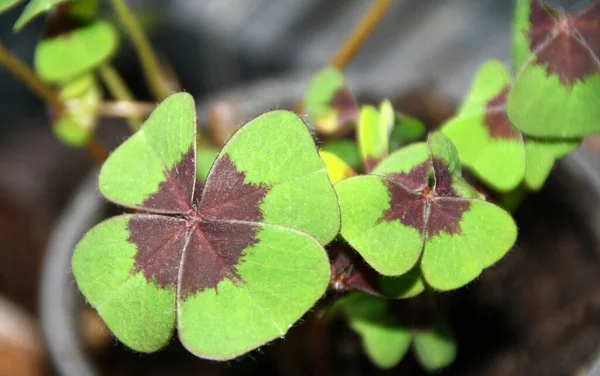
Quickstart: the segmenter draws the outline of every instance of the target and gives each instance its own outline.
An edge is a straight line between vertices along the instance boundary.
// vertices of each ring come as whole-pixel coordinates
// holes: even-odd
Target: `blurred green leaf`
[[[515,76],[507,101],[507,113],[514,126],[526,135],[546,139],[555,138],[576,138],[600,132],[600,107],[597,102],[600,95],[600,69],[598,63],[600,56],[598,41],[600,37],[600,25],[598,21],[600,3],[594,2],[580,12],[574,12],[563,9],[555,9],[539,0],[518,0],[515,7],[513,35],[513,56]]]
[[[59,4],[66,2],[71,0],[31,0],[27,5],[13,27],[13,31],[20,31],[28,23],[36,17],[43,13],[50,11],[54,7]]]
[[[329,178],[332,184],[334,184],[342,180],[356,175],[356,172],[351,168],[340,158],[336,155],[332,153],[325,151],[321,150],[319,153],[325,164]]]
[[[354,170],[362,170],[362,163],[360,155],[358,148],[356,144],[353,140],[345,139],[340,139],[327,142],[322,146],[321,150],[334,154],[344,161],[349,166]]]
[[[401,147],[417,141],[423,140],[427,133],[427,128],[419,119],[405,115],[400,113],[396,113],[396,124],[391,133],[390,137],[389,146],[390,152],[393,152]]]
[[[102,92],[99,84],[90,73],[64,86],[60,93],[60,98],[66,105],[66,112],[54,123],[52,128],[54,133],[60,141],[68,146],[75,147],[82,147],[86,145],[94,131],[98,118],[97,110],[102,100]]]
[[[0,0],[0,13],[2,13],[14,7],[23,1],[24,0]]]
[[[389,135],[394,123],[395,114],[392,106],[390,102],[386,100],[381,105],[379,110],[373,106],[367,105],[361,107],[357,127],[357,141],[365,169],[368,174],[376,165],[388,155],[389,145]]]
[[[74,0],[71,4],[69,10],[69,15],[75,19],[85,22],[89,22],[93,20],[97,15],[99,7],[99,0]]]
[[[451,364],[456,357],[457,349],[457,345],[452,335],[448,326],[443,322],[438,320],[434,326],[425,330],[413,330],[413,346],[416,358],[423,368],[428,371],[434,371],[445,367]]]
[[[422,278],[419,265],[417,264],[408,272],[398,277],[380,276],[380,286],[384,295],[389,298],[400,299],[413,297],[419,294],[425,290],[425,284]]]
[[[36,48],[34,60],[34,64],[37,72],[42,79],[51,83],[64,83],[94,69],[111,58],[116,52],[118,44],[117,32],[111,24],[103,21],[99,21],[78,29],[70,33],[41,41]]]
[[[379,367],[384,369],[388,369],[393,367],[399,363],[408,351],[411,341],[411,332],[409,328],[393,323],[389,320],[387,311],[388,307],[388,303],[385,299],[362,293],[357,293],[358,298],[346,301],[345,311],[350,327],[360,336],[362,345],[367,355],[372,362]]]
[[[196,178],[199,182],[204,183],[206,182],[206,179],[211,168],[219,153],[218,149],[209,146],[203,145],[198,145],[196,152]]]
[[[307,92],[304,99],[304,106],[317,131],[320,133],[328,135],[340,134],[349,129],[356,119],[358,115],[358,107],[354,98],[346,85],[344,77],[341,71],[333,67],[327,67],[317,73],[309,85]]]

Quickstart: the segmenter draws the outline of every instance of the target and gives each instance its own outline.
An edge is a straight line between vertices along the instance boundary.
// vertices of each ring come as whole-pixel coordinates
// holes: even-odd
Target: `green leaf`
[[[362,162],[361,157],[356,144],[353,140],[345,139],[340,139],[327,142],[323,145],[322,150],[330,153],[334,154],[344,161],[349,167],[356,171],[362,169]]]
[[[73,18],[82,22],[91,22],[97,15],[99,7],[99,0],[71,0],[71,4],[69,8],[69,15]]]
[[[332,153],[325,151],[320,151],[319,153],[325,164],[326,169],[330,180],[332,184],[334,184],[342,180],[356,175],[356,172],[349,167],[343,160],[336,155]]]
[[[563,10],[558,12],[536,0],[518,0],[515,17],[514,58],[517,72],[513,87],[508,97],[507,108],[508,115],[517,129],[528,135],[540,138],[575,138],[600,132],[600,107],[596,105],[600,94],[600,68],[598,64],[600,50],[596,42],[600,36],[600,25],[596,22],[600,5],[597,1],[581,12],[575,13]]]
[[[188,94],[181,93],[170,96],[158,106],[139,131],[114,151],[102,167],[99,180],[101,193],[112,201],[149,213],[117,217],[104,222],[92,229],[78,245],[72,260],[73,271],[78,285],[92,306],[97,309],[115,335],[127,345],[138,351],[153,352],[167,343],[176,325],[182,343],[191,352],[201,357],[220,360],[231,359],[283,335],[324,294],[330,279],[330,267],[328,257],[319,241],[327,242],[337,234],[340,219],[335,194],[309,130],[298,116],[288,111],[275,111],[261,115],[245,125],[229,140],[212,165],[205,185],[196,182],[196,134],[194,101]]]
[[[519,185],[525,176],[526,164],[526,153],[522,135],[513,128],[505,113],[505,102],[511,78],[503,64],[497,61],[489,61],[482,66],[476,76],[470,92],[461,107],[457,115],[442,126],[442,132],[452,140],[458,150],[461,162],[485,183],[500,191],[510,191]]]
[[[328,135],[343,133],[344,131],[349,129],[356,119],[358,111],[356,102],[350,91],[346,85],[342,72],[335,68],[330,66],[325,68],[317,73],[309,85],[304,101],[304,106],[311,120],[318,132]]]
[[[205,183],[210,170],[214,162],[218,155],[219,151],[216,149],[209,146],[204,146],[200,147],[199,144],[196,151],[196,178],[198,182]]]
[[[405,115],[400,113],[396,113],[396,117],[397,119],[396,124],[390,135],[389,148],[390,152],[397,150],[401,147],[423,139],[427,133],[427,128],[419,119]]]
[[[449,290],[461,287],[475,278],[487,267],[499,260],[512,246],[516,239],[516,225],[508,213],[492,204],[480,199],[480,195],[460,177],[460,166],[456,151],[449,140],[437,131],[429,137],[428,144],[417,143],[394,152],[373,171],[373,175],[360,176],[344,180],[335,185],[339,200],[342,216],[341,236],[378,272],[387,276],[398,276],[408,272],[420,260],[420,267],[426,282],[435,289]]]
[[[195,123],[196,118],[194,100],[189,94],[179,93],[167,98],[154,110],[141,129],[112,153],[102,167],[99,177],[99,190],[104,197],[120,205],[132,208],[140,208],[154,212],[175,213],[185,213],[188,209],[187,202],[192,199],[194,175],[185,176],[185,187],[181,193],[184,197],[156,199],[155,195],[170,179],[174,168],[184,163],[194,165],[196,128]],[[169,187],[164,187],[161,191],[169,191]]]
[[[313,238],[301,232],[275,225],[261,224],[257,237],[258,243],[246,251],[237,268],[237,272],[241,280],[224,280],[214,289],[208,289],[193,295],[180,295],[178,306],[178,324],[180,340],[188,350],[200,357],[220,360],[231,359],[274,339],[284,336],[289,328],[322,296],[326,289],[330,278],[327,257],[321,245]]]
[[[447,325],[439,320],[434,326],[425,330],[414,330],[413,345],[416,358],[422,367],[429,372],[443,368],[452,364],[456,357],[457,349],[456,343]]]
[[[89,141],[95,129],[98,119],[98,109],[102,100],[102,92],[99,84],[92,74],[87,74],[65,85],[60,92],[60,98],[66,106],[66,113],[61,116],[52,126],[52,130],[59,140],[68,146],[75,147],[84,147]]]
[[[357,137],[359,148],[366,172],[370,172],[376,165],[388,155],[389,143],[389,135],[394,123],[394,111],[390,101],[384,101],[379,110],[372,106],[366,105],[361,107],[357,128]]]
[[[30,0],[29,2],[16,22],[13,28],[14,31],[20,31],[28,23],[36,17],[43,13],[50,11],[55,6],[71,0]]]
[[[16,6],[24,0],[0,0],[0,13],[2,13]]]
[[[68,34],[64,34],[53,38],[40,41],[35,50],[34,64],[37,72],[42,79],[51,83],[64,83],[94,69],[111,58],[115,54],[118,44],[118,35],[116,29],[109,23],[102,21],[98,21],[92,24],[77,29]]]
[[[547,179],[554,165],[556,159],[560,158],[567,155],[578,147],[580,141],[571,141],[567,140],[561,141],[549,141],[532,139],[528,139],[525,145],[527,160],[527,166],[524,183],[527,188],[532,191],[540,190]]]
[[[357,298],[350,300],[346,302],[345,311],[350,327],[360,336],[362,345],[367,355],[374,364],[381,368],[386,369],[392,368],[399,363],[408,351],[412,338],[410,329],[392,322],[388,317],[387,308],[388,304],[384,299],[361,293],[356,293]]]
[[[324,244],[328,243],[337,235],[340,223],[339,210],[335,194],[331,186],[324,164],[317,151],[311,134],[301,119],[290,111],[272,111],[252,120],[232,136],[221,152],[218,159],[228,158],[235,164],[237,169],[245,174],[244,182],[261,185],[269,187],[269,193],[262,199],[260,207],[263,214],[264,222],[278,224],[295,228],[313,235]]]
[[[380,276],[380,283],[381,289],[384,295],[389,298],[399,299],[410,298],[418,295],[425,290],[425,284],[421,276],[421,272],[419,267],[416,265],[408,272],[398,277]]]
[[[149,226],[159,226],[164,230],[175,233],[185,231],[185,222],[161,216],[123,215],[106,220],[89,231],[76,247],[72,260],[72,270],[79,288],[91,305],[95,307],[111,331],[125,344],[136,351],[145,352],[157,351],[168,343],[173,333],[176,323],[176,286],[163,287],[154,280],[148,280],[139,266],[140,258],[150,256],[147,251],[145,255],[130,240],[132,236],[130,222],[145,223]]]

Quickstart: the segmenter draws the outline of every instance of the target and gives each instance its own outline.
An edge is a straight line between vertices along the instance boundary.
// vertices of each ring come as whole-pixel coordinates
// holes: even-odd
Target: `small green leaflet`
[[[202,145],[203,146],[197,145],[196,156],[196,176],[197,182],[204,184],[208,176],[210,169],[212,166],[219,153],[219,151],[213,147]]]
[[[354,124],[358,115],[358,109],[357,104],[349,89],[346,85],[343,74],[337,69],[333,67],[326,67],[315,75],[309,86],[304,99],[304,105],[309,117],[314,124],[317,131],[322,134],[329,135],[341,134],[350,129]]]
[[[340,158],[336,155],[332,153],[325,151],[320,151],[319,153],[325,164],[328,174],[330,180],[332,184],[334,184],[342,180],[356,175],[356,172],[351,168]]]
[[[57,5],[70,1],[71,0],[30,0],[29,2],[16,22],[13,28],[14,31],[20,31],[28,23],[36,17],[43,13],[47,12]]]
[[[100,85],[92,74],[87,74],[74,80],[63,87],[60,92],[60,98],[66,107],[66,112],[53,124],[52,129],[57,138],[67,146],[76,147],[84,147],[88,142],[95,129],[98,119],[98,109],[101,103],[103,97]]]
[[[89,25],[77,29],[68,34],[64,34],[54,38],[42,40],[36,47],[34,61],[36,71],[43,80],[52,83],[64,83],[93,70],[103,63],[107,61],[116,53],[118,45],[118,35],[116,29],[110,23],[103,21],[98,21]]]
[[[419,266],[415,265],[411,270],[406,273],[396,277],[384,276],[380,276],[379,285],[384,296],[393,299],[402,299],[416,296],[422,293],[425,289],[425,284],[423,280]]]
[[[23,1],[24,0],[0,0],[0,14],[4,12],[9,10],[17,5]]]
[[[219,360],[232,359],[283,335],[324,294],[330,279],[329,261],[321,243],[328,243],[336,236],[340,223],[339,209],[334,191],[308,128],[298,116],[288,111],[272,111],[257,117],[239,129],[226,144],[212,165],[205,184],[196,183],[196,134],[194,101],[189,94],[173,94],[158,106],[139,131],[114,151],[102,167],[99,178],[99,191],[111,201],[145,213],[116,216],[100,223],[86,234],[77,246],[72,261],[72,269],[79,288],[116,336],[131,349],[144,352],[156,351],[168,343],[176,327],[181,342],[191,352],[200,357]]]
[[[367,105],[361,107],[357,127],[357,140],[365,169],[367,173],[371,172],[376,165],[388,155],[390,134],[395,122],[395,114],[391,103],[386,100],[381,105],[379,110],[373,106]]]
[[[600,46],[597,42],[600,37],[600,2],[594,1],[589,7],[578,13],[568,12],[561,9],[553,9],[537,0],[518,0],[516,5],[514,35],[514,60],[516,75],[513,87],[507,99],[507,112],[515,127],[527,135],[540,138],[577,138],[587,135],[600,132],[600,66],[598,62],[600,58]]]
[[[439,290],[450,290],[463,286],[478,276],[482,271],[502,258],[514,244],[517,234],[516,226],[510,215],[500,208],[481,199],[481,195],[462,179],[458,153],[448,138],[439,132],[431,133],[427,143],[417,143],[396,151],[378,165],[371,175],[358,176],[341,181],[335,185],[342,214],[341,236],[378,272],[387,276],[398,276],[406,273],[419,262],[422,275],[429,286]]]
[[[462,104],[456,116],[443,125],[442,130],[453,142],[458,150],[461,162],[475,174],[481,181],[499,191],[506,192],[514,189],[524,181],[527,187],[532,190],[540,189],[549,174],[556,158],[564,155],[558,155],[553,151],[562,144],[573,151],[580,142],[576,140],[537,140],[525,137],[513,127],[506,114],[506,97],[510,89],[511,77],[504,65],[497,61],[488,61],[480,69],[476,75],[470,92]]]
[[[412,344],[414,354],[420,365],[428,371],[434,371],[450,365],[456,357],[456,344],[447,325],[439,318],[435,320],[433,324],[425,327],[413,327],[408,323],[401,323],[394,319],[388,311],[389,302],[382,298],[362,293],[354,293],[344,298],[340,305],[343,309],[350,327],[358,334],[366,354],[374,364],[383,369],[389,369],[397,365],[404,357]]]
[[[423,140],[427,134],[427,129],[424,123],[416,118],[397,112],[396,115],[396,123],[390,135],[389,146],[389,151],[391,152],[409,144],[418,141]]]
[[[351,168],[356,171],[362,170],[362,162],[361,157],[356,144],[353,140],[347,139],[339,139],[327,142],[323,145],[321,150],[334,154],[341,159]]]

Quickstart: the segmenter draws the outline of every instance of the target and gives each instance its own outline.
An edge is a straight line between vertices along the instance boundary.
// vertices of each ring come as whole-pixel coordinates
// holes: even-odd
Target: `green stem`
[[[52,107],[56,112],[57,119],[65,112],[65,105],[60,99],[56,91],[50,86],[41,80],[32,70],[9,51],[0,42],[0,65],[4,66],[8,71],[20,80],[37,95],[48,105]],[[108,155],[106,148],[93,136],[87,147],[88,154],[95,164],[101,165]]]
[[[358,52],[364,43],[372,33],[374,29],[378,26],[381,20],[393,2],[392,0],[376,0],[365,15],[356,26],[347,38],[331,61],[330,64],[341,70],[347,65]]]
[[[155,104],[146,102],[126,101],[104,101],[100,107],[100,114],[105,117],[124,118],[128,119],[139,118],[147,118],[155,108]]]
[[[167,80],[163,76],[156,56],[145,34],[133,13],[124,0],[111,0],[112,5],[120,21],[124,26],[129,34],[139,57],[144,73],[146,80],[153,95],[157,100],[162,101],[170,94],[170,90],[167,84]]]
[[[99,68],[99,74],[114,99],[121,101],[133,101],[134,97],[127,85],[114,67],[106,63]],[[142,118],[138,115],[132,115],[125,118],[132,133],[136,132],[140,129],[142,122]]]
[[[22,82],[43,101],[54,109],[58,115],[62,114],[65,109],[63,102],[59,98],[57,92],[50,86],[44,82],[25,64],[14,55],[0,42],[0,65],[5,67],[8,72],[9,72]]]
[[[364,16],[354,28],[332,58],[329,64],[341,70],[345,68],[356,55],[365,42],[379,24],[393,3],[393,0],[376,0],[371,6]],[[304,110],[304,106],[302,100],[293,107],[296,113],[301,114]]]

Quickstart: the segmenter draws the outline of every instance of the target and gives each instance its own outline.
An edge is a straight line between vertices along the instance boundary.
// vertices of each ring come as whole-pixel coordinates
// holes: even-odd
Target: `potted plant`
[[[58,138],[70,146],[86,147],[101,166],[97,185],[102,196],[129,211],[96,224],[79,242],[72,257],[73,274],[81,292],[119,340],[137,352],[156,352],[170,342],[176,328],[182,345],[199,358],[230,361],[285,335],[303,317],[317,329],[343,316],[373,363],[384,369],[396,366],[411,347],[421,368],[431,372],[451,365],[458,351],[442,305],[445,293],[465,286],[506,255],[517,240],[517,225],[510,215],[527,192],[540,190],[557,160],[575,150],[583,137],[598,132],[596,49],[598,3],[577,14],[555,9],[534,0],[520,0],[515,7],[514,75],[499,62],[484,63],[455,116],[437,129],[428,129],[419,120],[398,112],[386,99],[376,106],[358,104],[340,71],[390,4],[389,0],[376,3],[355,36],[326,69],[316,75],[295,112],[306,113],[312,129],[296,114],[283,110],[264,113],[239,128],[225,143],[199,135],[193,97],[184,93],[171,94],[153,52],[124,1],[112,0],[116,13],[132,37],[153,93],[161,103],[156,107],[135,101],[121,78],[108,62],[117,49],[117,33],[109,22],[97,21],[96,2],[80,0],[58,5],[51,17],[56,21],[73,20],[77,26],[41,42],[36,51],[36,74],[1,49],[0,62],[27,81],[52,107],[53,128]],[[108,156],[94,136],[94,126],[102,115],[126,116],[133,134]],[[45,9],[32,0],[16,28]],[[117,102],[105,102],[96,76],[100,77]],[[218,116],[210,122],[213,130],[223,129],[225,121]],[[313,137],[313,131],[325,140],[319,149]]]

